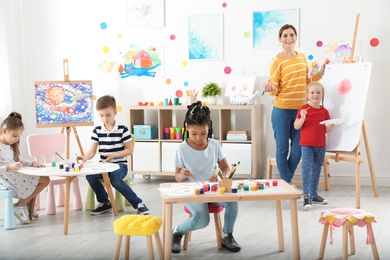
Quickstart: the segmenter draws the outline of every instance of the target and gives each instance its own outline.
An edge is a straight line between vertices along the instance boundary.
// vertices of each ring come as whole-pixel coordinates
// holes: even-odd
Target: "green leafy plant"
[[[204,98],[218,96],[222,94],[222,90],[217,83],[213,82],[210,82],[206,83],[202,90],[202,97]]]

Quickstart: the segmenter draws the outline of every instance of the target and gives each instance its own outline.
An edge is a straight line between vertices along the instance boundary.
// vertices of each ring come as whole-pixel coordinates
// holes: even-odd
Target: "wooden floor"
[[[110,213],[99,216],[91,216],[86,210],[70,211],[69,235],[63,236],[63,208],[57,208],[57,215],[45,215],[44,210],[39,211],[40,216],[29,225],[17,224],[17,228],[13,230],[4,230],[4,199],[0,199],[0,259],[112,259],[116,237],[113,231],[112,223],[116,218]],[[234,236],[243,249],[238,253],[231,253],[225,250],[217,250],[215,237],[213,219],[208,227],[194,232],[188,250],[172,255],[173,259],[293,259],[289,207],[289,202],[283,202],[283,219],[285,242],[285,252],[278,252],[278,243],[274,202],[246,202],[240,203],[239,215],[235,227]],[[301,259],[318,259],[318,255],[322,231],[322,225],[318,221],[321,211],[339,207],[355,207],[354,186],[341,186],[331,185],[331,191],[320,190],[320,195],[329,200],[329,205],[314,205],[310,211],[302,211],[302,199],[298,201],[298,210]],[[375,214],[377,221],[373,226],[379,253],[381,259],[390,259],[390,189],[385,187],[379,187],[379,197],[374,197],[372,187],[362,187],[361,208]],[[162,216],[162,206],[157,188],[160,182],[173,182],[174,178],[166,177],[152,178],[146,181],[140,176],[136,176],[133,186],[134,191],[144,200],[153,215]],[[365,244],[366,238],[366,228],[355,228],[356,254],[350,255],[350,259],[373,259],[370,246]],[[134,237],[131,242],[130,255],[131,259],[148,259],[146,238],[142,237]],[[325,259],[341,259],[341,228],[333,231],[334,244],[330,245],[328,240],[325,252]],[[182,205],[174,205],[174,227],[186,219]],[[85,178],[80,178],[82,194],[86,198],[87,184]],[[120,212],[120,216],[124,214],[134,214],[135,210],[127,206],[124,212]],[[44,191],[42,195],[42,207],[44,207],[45,197]],[[156,247],[154,256],[158,259]],[[123,258],[123,247],[120,256]]]

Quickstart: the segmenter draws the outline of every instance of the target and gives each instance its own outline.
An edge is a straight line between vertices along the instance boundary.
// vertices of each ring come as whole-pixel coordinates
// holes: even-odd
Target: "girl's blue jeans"
[[[302,178],[303,194],[306,195],[314,196],[318,195],[318,188],[321,171],[321,168],[323,164],[326,149],[327,148],[323,147],[301,146],[302,154]]]
[[[209,225],[210,220],[210,216],[207,203],[186,203],[185,206],[191,213],[192,217],[187,219],[187,220],[178,226],[176,231],[181,234],[185,234],[191,231],[203,228]],[[235,222],[237,218],[238,210],[238,202],[216,202],[212,204],[221,206],[225,208],[223,232],[226,234],[233,233],[233,229]]]
[[[276,107],[273,107],[271,118],[274,133],[274,137],[276,144],[276,157],[277,167],[281,178],[290,184],[301,158],[301,149],[299,145],[300,135],[300,131],[294,128],[294,123],[296,116],[298,110],[281,109]]]
[[[139,203],[142,203],[142,201],[123,179],[127,175],[128,169],[127,164],[119,164],[120,168],[117,170],[109,173],[110,181],[112,186],[122,194],[131,204],[133,208],[137,209]],[[97,198],[97,201],[101,203],[105,203],[109,202],[108,195],[101,182],[102,174],[97,174],[95,175],[87,175],[86,178],[89,184],[95,193]]]

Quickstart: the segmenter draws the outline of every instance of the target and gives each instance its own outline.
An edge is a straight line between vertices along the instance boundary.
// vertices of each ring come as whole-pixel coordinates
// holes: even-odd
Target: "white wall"
[[[164,97],[173,97],[177,89],[184,89],[183,82],[188,81],[191,88],[201,89],[203,82],[215,81],[224,86],[228,77],[223,72],[223,67],[230,66],[233,70],[232,75],[249,74],[254,73],[258,76],[256,80],[256,89],[260,89],[268,78],[261,77],[260,68],[281,50],[252,50],[252,38],[243,37],[245,31],[252,31],[252,11],[300,7],[299,51],[324,58],[323,50],[316,47],[317,40],[329,43],[340,41],[352,42],[356,14],[360,12],[361,16],[357,55],[361,55],[363,60],[373,62],[373,68],[365,115],[370,146],[379,185],[390,185],[390,179],[386,162],[389,156],[390,135],[387,134],[389,124],[386,115],[389,90],[385,76],[388,71],[390,33],[387,27],[390,22],[389,10],[390,4],[387,0],[357,1],[351,0],[340,1],[268,0],[231,0],[221,1],[199,0],[195,1],[183,0],[166,0],[166,26],[161,28],[127,29],[126,0],[107,1],[99,0],[8,0],[15,24],[21,29],[15,32],[15,46],[19,46],[16,61],[22,61],[13,67],[20,71],[20,78],[24,80],[12,87],[18,88],[18,96],[14,102],[14,109],[21,112],[24,116],[26,131],[25,135],[38,132],[59,131],[61,129],[36,129],[34,109],[34,81],[43,80],[63,80],[62,60],[69,59],[70,80],[92,80],[94,94],[98,97],[105,94],[114,95],[123,111],[118,114],[118,121],[127,123],[127,107],[141,101],[162,101]],[[114,51],[119,43],[117,37],[121,33],[124,40],[137,43],[160,43],[164,44],[165,77],[153,79],[120,79],[115,73],[105,74],[98,67],[99,62],[107,57],[102,51],[102,47],[108,45]],[[224,13],[224,61],[202,61],[192,62],[187,60],[187,18],[190,14]],[[272,98],[266,95],[257,98],[257,102],[265,105],[264,114],[266,148],[266,155],[275,153],[275,146],[270,121]],[[354,184],[354,166],[350,163],[335,163],[331,162],[332,182],[347,183]],[[77,127],[84,149],[88,149],[91,127]],[[369,172],[366,159],[362,169],[363,184],[369,184]],[[368,43],[373,36],[380,40],[379,47],[373,48]],[[99,28],[101,22],[106,22],[109,27],[104,31]],[[172,41],[168,38],[172,34],[176,34],[176,40]],[[170,85],[165,84],[166,77],[173,81]],[[72,149],[77,151],[75,141],[72,139]],[[189,61],[187,66],[182,65],[182,61]],[[227,8],[222,7],[223,2],[227,2]],[[110,58],[115,59],[115,55],[111,53]],[[366,154],[363,148],[364,159]],[[99,119],[95,117],[97,124]]]

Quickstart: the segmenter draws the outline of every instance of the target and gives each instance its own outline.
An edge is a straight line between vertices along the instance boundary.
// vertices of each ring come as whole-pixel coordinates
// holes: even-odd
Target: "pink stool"
[[[214,215],[215,230],[216,232],[217,246],[220,251],[222,248],[222,243],[221,239],[222,233],[222,227],[221,222],[220,213],[224,208],[221,206],[216,205],[211,203],[208,203],[208,205],[209,213]],[[188,242],[190,241],[191,237],[191,232],[189,232],[185,235],[184,239],[183,248],[185,251],[188,247]],[[189,218],[193,216],[192,215],[190,211],[184,206],[184,211],[189,214]]]
[[[323,258],[325,249],[328,231],[330,228],[330,244],[333,244],[333,240],[332,231],[334,228],[342,226],[343,230],[342,240],[342,260],[348,259],[348,232],[349,234],[351,255],[355,255],[355,248],[354,233],[353,228],[355,225],[359,227],[367,226],[367,235],[366,244],[371,244],[374,259],[379,259],[379,257],[376,245],[371,223],[376,221],[374,215],[363,210],[354,208],[336,208],[329,211],[322,212],[320,217],[319,222],[324,225],[321,244],[320,248],[319,257],[321,259]]]

